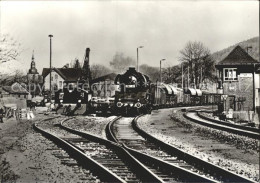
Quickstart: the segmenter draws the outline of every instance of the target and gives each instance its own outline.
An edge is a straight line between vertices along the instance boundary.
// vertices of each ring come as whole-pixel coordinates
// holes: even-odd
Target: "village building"
[[[259,73],[257,70],[259,67],[260,63],[249,55],[246,51],[239,46],[237,46],[229,53],[230,54],[217,64],[215,65],[218,70],[220,81],[221,81],[218,90],[219,93],[222,94],[222,98],[224,102],[224,108],[226,112],[230,110],[235,111],[248,111],[247,115],[239,115],[238,114],[237,118],[244,118],[244,120],[248,120],[248,114],[250,110],[252,115],[256,113],[259,106]],[[247,117],[241,117],[243,116],[247,116]]]
[[[48,68],[44,68],[42,72],[42,74],[44,82],[44,91],[50,91],[50,81],[51,83],[51,87],[52,93],[61,89],[67,85],[68,83],[76,85],[77,81],[85,81],[85,83],[89,84],[91,77],[89,62],[89,56],[90,50],[91,49],[87,48],[85,53],[84,60],[83,68],[70,68],[66,66],[65,66],[61,68],[51,68],[53,69]]]
[[[0,90],[0,98],[6,98],[11,97],[23,99],[27,99],[27,97],[29,94],[28,89],[27,91],[26,86],[25,84],[21,84],[16,82],[14,83],[10,86],[3,86]]]
[[[78,82],[76,81],[80,80],[81,74],[81,69],[71,68],[55,68],[51,69],[51,85],[53,90],[59,90],[63,88],[64,84],[64,82]],[[44,79],[44,89],[46,90],[50,90],[50,69],[48,68],[44,68],[42,74],[42,75]]]

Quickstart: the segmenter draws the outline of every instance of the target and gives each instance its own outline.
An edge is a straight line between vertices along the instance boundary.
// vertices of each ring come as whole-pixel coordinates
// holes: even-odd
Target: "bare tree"
[[[210,79],[214,78],[214,72],[215,68],[214,65],[214,61],[210,56],[210,50],[206,47],[200,42],[195,41],[193,42],[189,41],[186,45],[185,48],[180,51],[181,56],[180,57],[180,61],[183,62],[184,66],[184,71],[189,74],[189,82],[194,84],[198,87],[200,82],[202,82],[205,78]]]
[[[175,65],[177,66],[173,66],[169,67],[171,66],[162,69],[162,78],[165,83],[179,83],[180,85],[181,81],[181,66],[179,65]]]
[[[113,59],[110,63],[110,65],[114,71],[118,73],[119,72],[123,72],[129,68],[127,67],[135,66],[135,60],[133,58],[124,56],[123,53],[116,53],[113,58]]]
[[[82,68],[78,59],[79,58],[75,58],[75,59],[71,61],[71,68],[80,69]]]
[[[91,65],[90,67],[92,78],[93,79],[103,76],[112,72],[111,71],[109,68],[99,64],[93,64],[95,65]]]
[[[0,64],[6,62],[14,60],[16,60],[19,55],[21,51],[20,46],[20,44],[7,34],[3,34],[5,35],[0,35]]]
[[[19,70],[15,70],[13,74],[12,75],[8,74],[10,75],[2,75],[0,78],[0,85],[2,85],[5,86],[3,85],[9,86],[16,82],[21,83],[26,83],[27,81],[27,77],[23,72]]]

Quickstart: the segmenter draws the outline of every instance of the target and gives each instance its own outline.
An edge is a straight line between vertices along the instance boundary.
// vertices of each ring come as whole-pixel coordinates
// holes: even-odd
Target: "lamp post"
[[[183,75],[183,61],[181,64],[182,74],[182,90],[184,86],[183,87],[184,83],[183,82],[184,82],[183,78],[184,80]]]
[[[138,50],[139,48],[143,48],[145,46],[141,46],[137,47],[137,72],[139,72],[139,62],[138,64],[139,59],[139,55]]]
[[[160,81],[162,84],[162,80],[161,67],[161,62],[167,59],[161,59],[160,62]]]
[[[188,79],[187,84],[187,88],[189,88],[189,63],[188,65]]]
[[[51,80],[52,78],[51,79],[52,65],[52,39],[53,35],[49,35],[48,37],[50,38],[50,102],[52,98],[51,96],[52,96]]]

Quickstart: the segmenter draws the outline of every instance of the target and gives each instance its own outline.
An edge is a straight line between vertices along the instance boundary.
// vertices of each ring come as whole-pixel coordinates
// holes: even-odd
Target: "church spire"
[[[29,74],[38,74],[35,64],[34,57],[34,49],[32,55],[31,68],[29,70]]]
[[[32,57],[32,61],[34,61],[34,51],[33,49]]]

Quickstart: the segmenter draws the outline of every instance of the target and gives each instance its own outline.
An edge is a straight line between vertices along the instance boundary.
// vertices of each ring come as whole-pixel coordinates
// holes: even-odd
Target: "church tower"
[[[34,57],[34,51],[33,51],[31,64],[31,68],[29,70],[28,74],[38,74],[35,64]]]
[[[43,77],[40,75],[39,74],[36,68],[36,66],[34,58],[34,50],[32,56],[31,66],[27,74],[28,88],[30,93],[34,96],[38,95],[40,94],[40,90],[39,87],[43,82]]]

